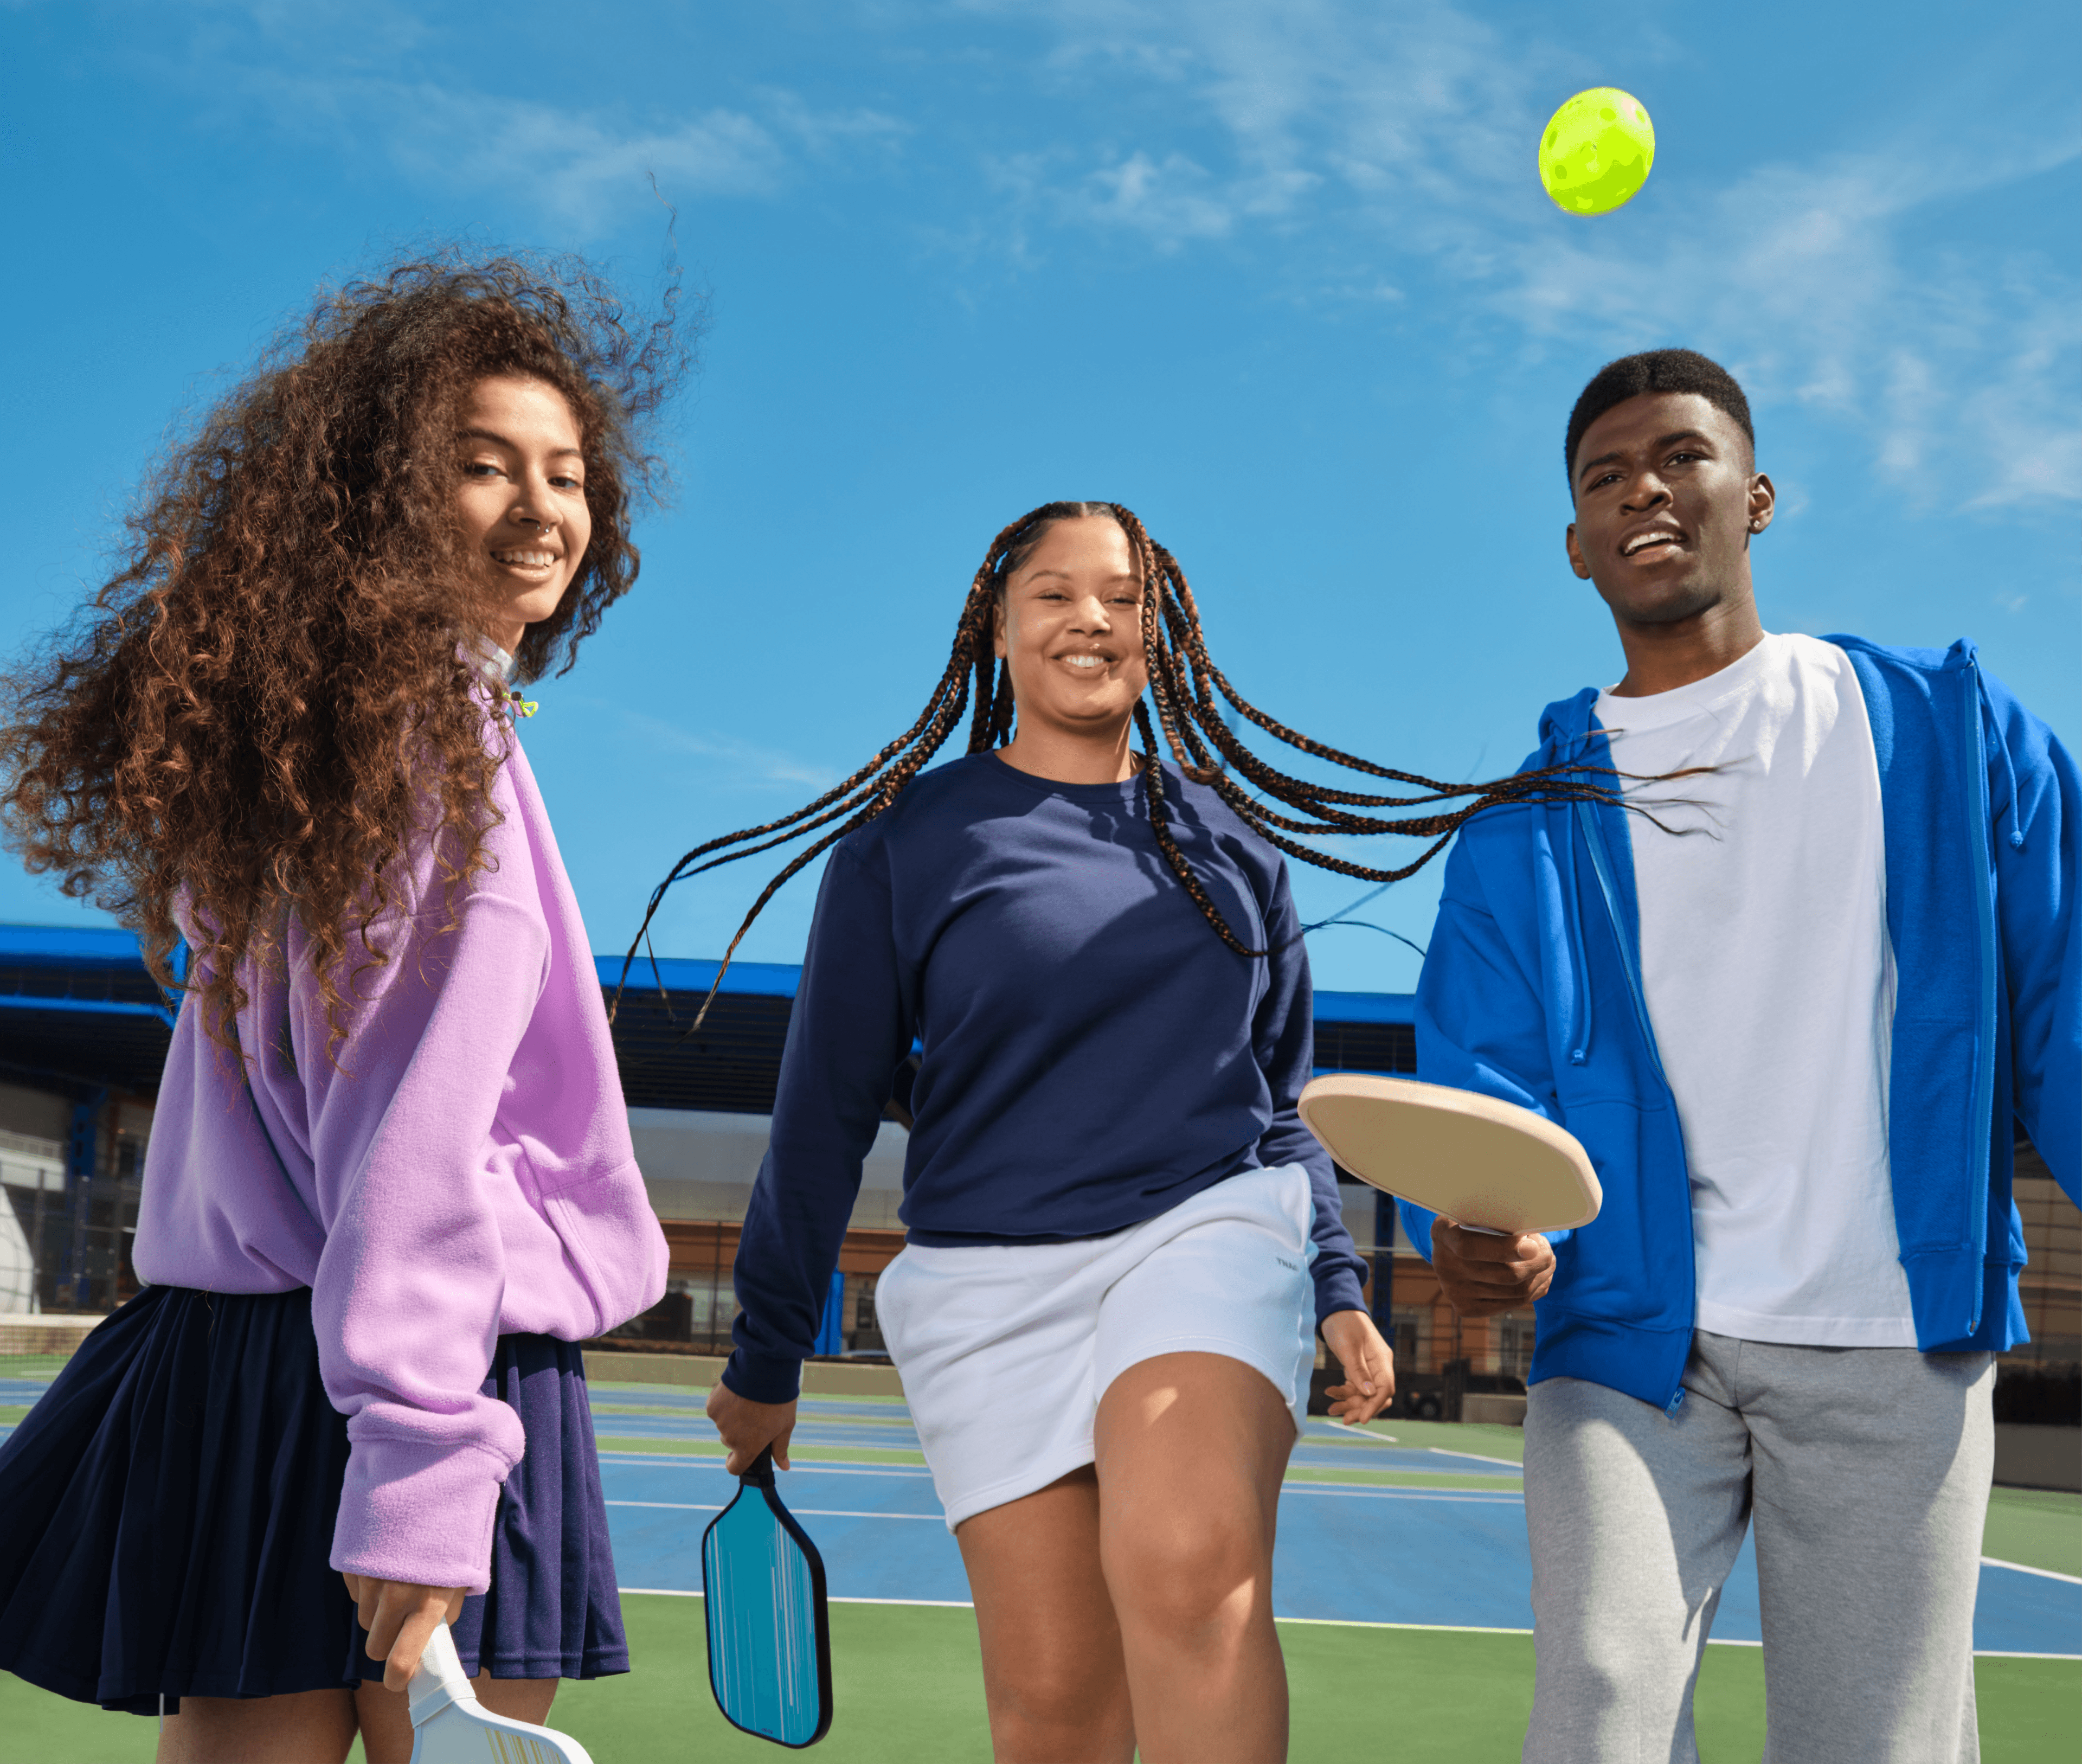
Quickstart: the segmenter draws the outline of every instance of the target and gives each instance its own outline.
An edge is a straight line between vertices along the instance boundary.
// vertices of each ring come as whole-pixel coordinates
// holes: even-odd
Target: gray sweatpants
[[[1991,1355],[1762,1344],[1697,1331],[1684,1378],[1687,1395],[1675,1416],[1593,1382],[1553,1378],[1532,1387],[1525,1426],[1525,1502],[1533,1566],[1537,1685],[1524,1756],[1528,1764],[1696,1764],[1692,1692],[1717,1602],[1748,1525],[1755,1524],[1767,1682],[1767,1764],[1971,1764],[1979,1756],[1972,1676],[1971,1623],[1993,1457]]]

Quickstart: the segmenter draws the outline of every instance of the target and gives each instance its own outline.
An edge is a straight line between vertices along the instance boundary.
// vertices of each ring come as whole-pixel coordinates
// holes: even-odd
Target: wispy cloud
[[[586,114],[437,87],[368,85],[352,95],[356,109],[381,117],[381,137],[400,166],[424,177],[525,179],[549,213],[564,224],[583,223],[618,196],[633,200],[645,189],[645,174],[655,172],[664,187],[689,196],[762,196],[773,193],[783,181],[787,155],[773,129],[744,112],[712,108],[658,129],[617,129]]]
[[[651,126],[634,126],[590,111],[523,102],[450,86],[360,76],[318,81],[263,70],[249,75],[248,93],[272,107],[281,126],[306,133],[321,127],[379,145],[399,168],[425,182],[474,182],[525,190],[542,216],[580,235],[603,233],[625,221],[629,207],[648,200],[648,175],[654,174],[671,197],[769,197],[779,194],[811,159],[828,158],[836,148],[889,147],[907,133],[900,121],[866,109],[818,110],[788,91],[763,89],[749,108],[710,107]]]
[[[1974,262],[1948,256],[1947,205],[1988,202],[2082,154],[2072,102],[2019,99],[2017,39],[1983,31],[1938,91],[1890,90],[1863,99],[1853,134],[1798,164],[1761,161],[1714,187],[1605,225],[1562,217],[1529,192],[1528,147],[1555,96],[1594,78],[1560,24],[1435,0],[885,0],[816,11],[820,35],[857,34],[859,68],[886,53],[909,70],[878,108],[773,83],[710,87],[722,101],[670,109],[529,102],[472,87],[450,41],[394,0],[249,0],[197,7],[196,87],[277,126],[382,155],[419,182],[517,191],[567,237],[605,236],[647,200],[651,171],[671,197],[785,200],[817,181],[932,168],[934,196],[917,205],[912,238],[976,269],[1017,276],[1072,245],[1256,259],[1261,285],[1300,307],[1395,303],[1438,330],[1537,355],[1688,341],[1725,357],[1751,384],[1761,408],[1798,404],[1860,438],[1878,476],[1918,500],[1979,510],[2082,497],[2082,431],[2071,390],[2082,374],[2082,297],[2069,252],[2042,228],[2025,230]],[[1646,24],[1629,44],[1675,67],[1688,53]]]
[[[684,727],[613,701],[580,694],[571,694],[571,704],[609,718],[655,757],[704,762],[706,777],[736,789],[758,789],[773,785],[799,787],[811,793],[820,792],[838,781],[841,774],[781,749]]]
[[[2074,271],[2025,239],[1991,261],[1946,261],[1927,217],[1945,204],[1985,199],[2082,155],[2071,106],[2049,116],[2017,108],[2002,55],[1955,70],[1937,127],[1923,94],[1899,94],[1900,111],[1864,120],[1869,146],[1802,165],[1764,163],[1681,209],[1666,204],[1655,229],[1585,226],[1527,200],[1528,149],[1555,93],[1585,82],[1572,47],[1430,0],[970,0],[963,11],[1022,21],[1052,41],[1035,78],[1114,119],[1085,152],[1030,158],[1015,195],[1018,224],[1138,234],[1166,254],[1211,243],[1273,244],[1303,302],[1372,289],[1393,298],[1422,274],[1457,290],[1456,323],[1501,323],[1529,347],[1623,349],[1684,340],[1722,355],[1751,382],[1761,404],[1797,401],[1865,435],[1876,471],[1916,497],[1976,509],[2082,497],[2082,435],[2071,395],[2082,350]]]
[[[453,32],[388,0],[242,0],[196,9],[180,50],[167,56],[166,77],[183,78],[196,92],[204,112],[242,132],[259,116],[284,136],[330,141],[352,157],[377,153],[417,182],[449,188],[479,188],[524,199],[537,217],[578,238],[606,234],[649,200],[651,174],[670,198],[779,196],[813,167],[822,176],[859,167],[899,148],[911,127],[899,118],[859,105],[818,106],[786,87],[749,84],[729,104],[687,104],[632,114],[626,103],[546,103],[472,84],[468,57],[455,54]]]
[[[1089,218],[1102,223],[1128,227],[1144,233],[1164,247],[1174,247],[1190,238],[1220,237],[1230,231],[1236,218],[1233,205],[1213,188],[1213,181],[1204,169],[1180,153],[1166,154],[1160,162],[1138,150],[1116,164],[1090,171],[1077,197]]]

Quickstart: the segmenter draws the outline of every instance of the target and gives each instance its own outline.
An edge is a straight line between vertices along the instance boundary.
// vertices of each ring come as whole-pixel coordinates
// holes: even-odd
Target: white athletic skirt
[[[959,1247],[907,1246],[878,1281],[875,1309],[951,1530],[967,1517],[1036,1492],[1093,1460],[1098,1403],[1113,1379],[1133,1364],[1164,1354],[1188,1351],[1222,1354],[1257,1369],[1276,1387],[1301,1429],[1314,1359],[1313,1199],[1306,1170],[1290,1164],[1230,1177],[1144,1223],[1102,1238],[1064,1243]]]

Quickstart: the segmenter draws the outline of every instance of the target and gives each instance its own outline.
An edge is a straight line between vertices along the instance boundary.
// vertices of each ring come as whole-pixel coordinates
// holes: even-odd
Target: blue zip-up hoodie
[[[2021,1123],[2071,1198],[2082,1199],[2082,935],[2076,924],[2076,850],[2082,786],[2072,755],[2004,686],[1982,672],[1969,641],[1942,651],[1888,648],[1836,635],[1860,682],[1874,741],[1884,812],[1887,921],[1898,971],[1888,1128],[1894,1213],[1920,1348],[1926,1352],[2003,1351],[2027,1338],[2016,1278],[2026,1255],[2012,1191],[2013,1124]],[[1604,1210],[1591,1226],[1553,1235],[1558,1264],[1549,1295],[1539,1303],[1532,1378],[1584,1378],[1674,1411],[1694,1325],[1696,1293],[1690,1184],[1681,1130],[1641,990],[1638,921],[1629,832],[1618,805],[1552,803],[1488,812],[1464,828],[1448,863],[1440,909],[1416,998],[1418,1075],[1426,1081],[1484,1092],[1536,1111],[1566,1128],[1586,1146],[1604,1187]],[[1589,689],[1547,707],[1532,766],[1612,764]],[[1428,1255],[1432,1214],[1404,1203],[1405,1228]]]

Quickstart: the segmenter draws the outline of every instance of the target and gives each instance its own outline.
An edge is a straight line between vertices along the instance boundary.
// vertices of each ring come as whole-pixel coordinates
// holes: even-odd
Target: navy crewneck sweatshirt
[[[782,1061],[769,1149],[756,1182],[735,1266],[740,1314],[724,1382],[754,1401],[782,1402],[795,1396],[869,1151],[901,1062],[920,1047],[901,1212],[912,1242],[929,1245],[1050,1242],[1092,1238],[1136,1226],[1241,1171],[1300,1163],[1312,1178],[1318,1318],[1361,1306],[1363,1265],[1342,1222],[1333,1166],[1295,1112],[1313,1065],[1312,985],[1283,860],[1208,790],[1165,768],[1165,796],[1173,834],[1233,930],[1263,958],[1241,956],[1222,942],[1165,861],[1149,825],[1144,781],[1077,786],[1032,777],[988,753],[964,757],[919,776],[884,814],[834,847],[822,883]]]

